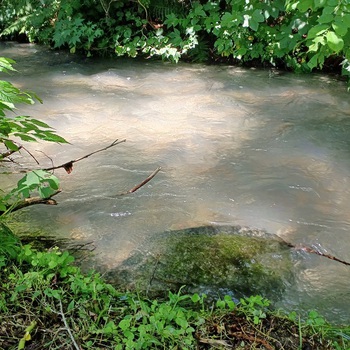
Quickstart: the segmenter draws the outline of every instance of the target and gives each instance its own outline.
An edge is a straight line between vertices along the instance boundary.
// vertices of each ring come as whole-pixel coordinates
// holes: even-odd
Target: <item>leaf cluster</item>
[[[25,32],[29,40],[50,44],[57,48],[68,47],[72,52],[83,51],[90,55],[94,53],[124,55],[135,57],[140,55],[149,57],[156,56],[177,62],[181,57],[192,60],[233,60],[238,63],[258,62],[269,65],[297,70],[309,71],[333,65],[346,77],[350,77],[350,2],[343,0],[250,0],[198,1],[156,0],[123,1],[91,0],[78,1],[58,0],[45,0],[45,6],[38,6],[39,0],[21,1],[3,0],[3,12],[1,16],[6,27],[1,35],[7,37]]]
[[[56,134],[54,130],[47,124],[34,118],[27,116],[19,116],[15,115],[16,107],[19,104],[33,104],[36,100],[41,102],[40,98],[33,93],[26,92],[17,88],[11,83],[4,80],[0,80],[0,162],[8,160],[13,153],[19,152],[24,148],[21,142],[36,142],[40,140],[59,143],[68,143],[65,139]],[[17,201],[25,198],[29,198],[33,193],[38,193],[41,198],[48,198],[58,190],[59,186],[58,178],[49,172],[41,170],[26,173],[23,178],[19,180],[16,187],[0,196],[0,212],[7,213],[15,205]],[[0,57],[0,72],[8,73],[15,70],[13,67],[14,61],[8,58]]]

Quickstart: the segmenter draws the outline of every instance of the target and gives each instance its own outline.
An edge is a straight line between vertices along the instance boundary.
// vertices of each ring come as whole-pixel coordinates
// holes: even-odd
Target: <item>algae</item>
[[[291,272],[291,264],[290,249],[275,237],[263,231],[244,228],[237,226],[204,226],[189,229],[165,232],[155,236],[151,242],[147,242],[131,255],[118,269],[107,274],[109,280],[119,285],[119,287],[136,288],[149,291],[177,290],[180,286],[186,286],[188,292],[196,292],[201,291],[211,295],[216,296],[221,293],[229,293],[237,297],[245,295],[258,294],[274,299],[279,298],[292,277]]]

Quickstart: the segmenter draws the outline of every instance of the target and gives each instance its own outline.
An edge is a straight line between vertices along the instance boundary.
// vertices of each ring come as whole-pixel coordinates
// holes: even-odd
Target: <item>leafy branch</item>
[[[16,109],[16,105],[20,103],[32,104],[37,100],[43,102],[36,95],[22,91],[14,86],[9,82],[0,80],[0,163],[5,160],[13,161],[9,157],[13,154],[23,149],[39,164],[35,157],[21,144],[17,140],[25,142],[37,142],[41,140],[58,143],[68,143],[64,138],[56,134],[52,127],[43,122],[28,116],[20,116],[8,117],[7,113],[14,113]],[[0,200],[0,217],[11,212],[36,204],[43,204],[56,205],[57,203],[52,197],[61,192],[59,180],[51,171],[62,167],[70,174],[73,168],[73,164],[99,152],[106,150],[116,145],[126,141],[125,139],[120,141],[117,139],[109,145],[81,157],[51,168],[33,170],[28,172],[17,182],[17,186],[8,192],[1,191]],[[14,71],[13,64],[16,62],[7,58],[0,57],[0,72],[7,73]]]

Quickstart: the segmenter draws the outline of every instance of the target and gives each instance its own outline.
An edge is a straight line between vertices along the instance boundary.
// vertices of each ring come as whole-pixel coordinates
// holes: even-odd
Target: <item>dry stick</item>
[[[350,266],[350,262],[345,261],[338,258],[329,254],[326,254],[318,251],[309,247],[308,247],[301,245],[295,245],[291,243],[284,240],[283,238],[279,237],[278,237],[281,241],[289,247],[294,249],[299,250],[305,251],[309,253],[314,254],[336,261],[345,265]]]
[[[158,167],[156,170],[143,181],[142,182],[131,189],[130,190],[120,194],[118,195],[124,195],[132,193],[136,191],[140,188],[146,184],[155,177],[155,176],[161,169],[161,167]]]
[[[66,320],[63,310],[63,306],[61,300],[59,300],[60,311],[59,313],[61,316],[66,329],[70,337],[75,348],[75,349],[80,350],[81,350],[74,338],[71,330]]]
[[[54,163],[52,158],[48,156],[45,152],[38,150],[36,151],[39,152],[43,154],[45,156],[51,161],[52,167],[54,167]]]
[[[227,341],[223,340],[216,339],[204,338],[200,338],[199,341],[199,343],[206,344],[216,347],[222,348],[223,345],[226,348],[224,349],[230,348],[228,349],[233,349],[233,345],[229,344]]]
[[[62,168],[64,168],[67,172],[69,174],[72,172],[73,164],[79,161],[87,158],[92,155],[97,153],[108,149],[118,144],[122,143],[126,141],[126,139],[120,140],[119,142],[117,138],[116,140],[112,142],[112,144],[101,149],[95,151],[79,158],[75,159],[65,163],[58,166],[55,166],[48,168],[42,170],[48,171],[57,169]]]
[[[39,162],[38,161],[32,153],[27,149],[23,146],[20,147],[22,148],[33,158],[35,162],[39,165]]]

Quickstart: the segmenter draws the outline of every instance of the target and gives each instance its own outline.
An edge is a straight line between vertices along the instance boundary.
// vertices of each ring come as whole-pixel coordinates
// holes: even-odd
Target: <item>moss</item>
[[[133,254],[117,272],[109,275],[110,277],[122,273],[122,279],[118,281],[121,284],[130,282],[138,288],[150,290],[175,290],[185,284],[189,293],[205,289],[206,293],[215,295],[221,290],[230,291],[237,296],[259,293],[275,299],[283,293],[285,280],[292,278],[290,271],[291,263],[288,248],[273,237],[261,231],[255,235],[253,230],[243,230],[238,227],[220,228],[207,226],[197,228],[175,231],[171,231],[158,235],[148,246]]]

